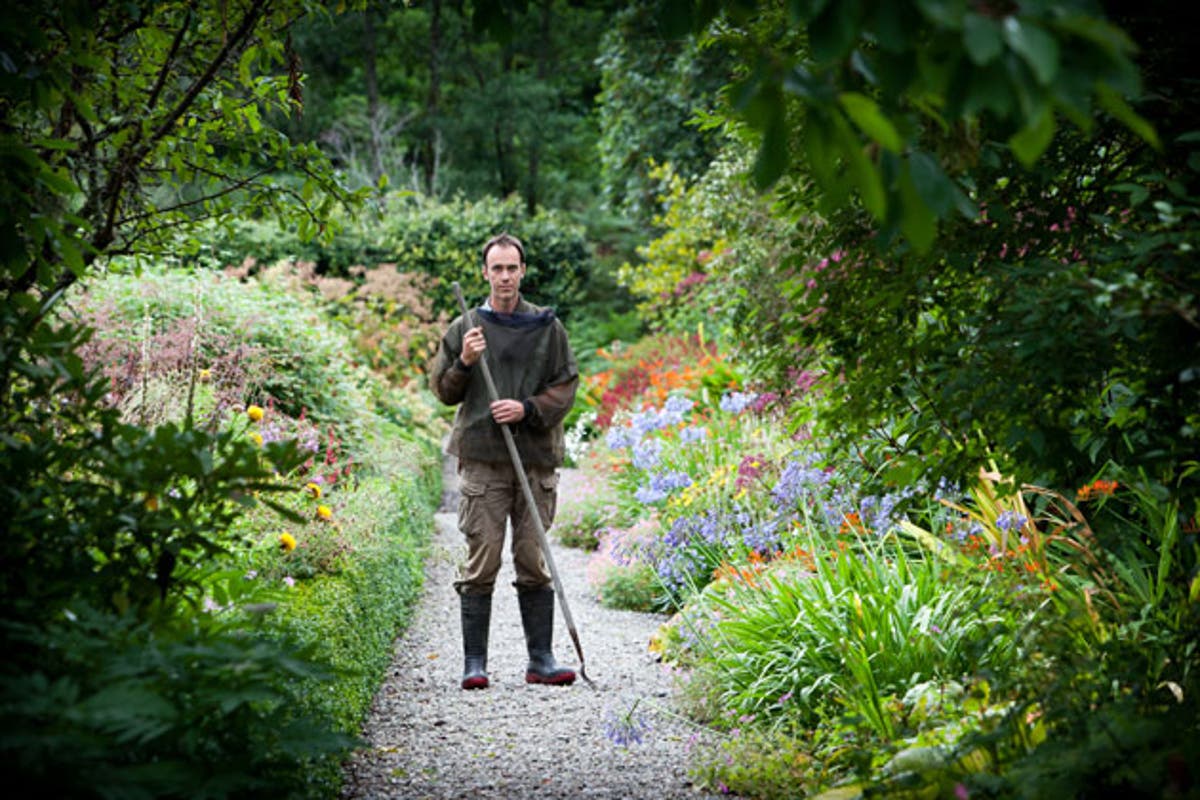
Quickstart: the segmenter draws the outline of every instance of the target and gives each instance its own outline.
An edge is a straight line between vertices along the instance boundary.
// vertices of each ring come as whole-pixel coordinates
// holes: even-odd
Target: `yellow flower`
[[[319,505],[317,509],[317,516],[324,520],[330,520],[332,517],[332,512],[331,508],[325,505]]]
[[[286,552],[289,552],[295,549],[297,543],[294,537],[289,532],[285,532],[279,535],[279,545],[282,550]]]
[[[202,382],[209,382],[211,378],[211,370],[206,368],[199,370],[198,379]]]
[[[249,418],[254,422],[258,422],[262,420],[264,416],[264,411],[259,405],[251,405],[247,407],[246,412]]]
[[[314,499],[319,499],[322,493],[320,485],[314,482],[309,482],[304,486],[304,490]]]
[[[159,507],[159,501],[157,497],[153,495],[148,495],[144,501],[144,506],[149,512],[157,511]]]
[[[255,431],[249,434],[251,440],[255,442],[255,445],[262,446],[264,440],[261,434]]]

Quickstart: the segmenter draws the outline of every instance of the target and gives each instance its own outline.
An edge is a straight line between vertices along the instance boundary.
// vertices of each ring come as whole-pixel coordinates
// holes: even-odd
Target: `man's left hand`
[[[512,399],[503,399],[494,401],[490,405],[490,410],[495,421],[500,424],[511,424],[519,422],[523,419],[525,415],[523,402]]]

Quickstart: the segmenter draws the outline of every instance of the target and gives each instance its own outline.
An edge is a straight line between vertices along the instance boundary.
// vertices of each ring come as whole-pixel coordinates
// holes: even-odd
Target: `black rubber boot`
[[[525,677],[526,683],[568,685],[574,682],[576,675],[573,670],[558,666],[552,653],[553,620],[555,596],[553,589],[548,587],[520,592],[518,598],[529,658]]]
[[[464,655],[464,667],[461,685],[463,689],[483,689],[488,687],[487,662],[488,639],[490,622],[492,598],[491,594],[460,594],[461,617]]]

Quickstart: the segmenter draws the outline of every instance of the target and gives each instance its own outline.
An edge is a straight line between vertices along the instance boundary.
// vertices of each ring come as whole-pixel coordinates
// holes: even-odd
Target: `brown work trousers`
[[[500,463],[460,460],[458,466],[460,499],[458,513],[458,525],[467,542],[467,560],[460,568],[460,579],[454,583],[459,594],[491,594],[501,565],[507,523],[511,520],[512,534],[511,550],[516,576],[514,584],[518,591],[545,587],[553,581],[543,554],[534,520],[530,515],[516,471],[511,463]],[[525,469],[544,529],[548,530],[553,521],[556,509],[558,474],[554,467],[530,466]]]

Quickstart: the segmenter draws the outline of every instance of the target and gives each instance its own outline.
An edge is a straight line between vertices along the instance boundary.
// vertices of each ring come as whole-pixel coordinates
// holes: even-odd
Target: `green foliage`
[[[121,254],[158,262],[200,250],[193,236],[202,222],[273,211],[306,238],[322,232],[334,197],[346,199],[316,148],[292,146],[267,120],[300,102],[299,77],[280,31],[316,4],[146,6],[22,3],[4,8],[0,47],[10,64],[0,81],[3,210],[0,214],[0,465],[6,476],[0,532],[0,645],[8,655],[0,679],[1,749],[17,783],[68,796],[197,797],[328,796],[336,791],[344,753],[364,707],[362,688],[337,715],[307,697],[332,677],[290,638],[260,619],[279,598],[246,580],[236,564],[249,537],[233,523],[257,503],[289,509],[271,499],[311,454],[284,435],[274,439],[227,412],[294,366],[267,361],[274,333],[262,333],[260,346],[239,344],[250,316],[225,313],[245,300],[228,294],[209,306],[197,282],[179,279],[161,314],[130,284],[90,321],[110,323],[111,351],[88,341],[90,333],[67,316],[66,290],[98,263],[112,268]],[[350,424],[361,418],[354,401],[372,399],[356,382],[364,372],[337,366],[347,347],[327,335],[324,370],[307,360],[308,381],[337,376],[332,387],[284,386],[278,391]],[[387,619],[366,616],[375,663],[386,658],[399,604],[411,596],[413,565],[408,560],[383,571],[394,596],[369,580],[372,593],[388,597]],[[309,327],[291,315],[301,310],[263,295],[291,349],[302,354]]]
[[[236,543],[223,532],[255,492],[272,493],[282,490],[275,473],[291,471],[302,460],[294,442],[271,443],[261,451],[233,429],[211,434],[184,423],[163,425],[150,432],[122,422],[117,412],[104,404],[107,383],[86,370],[73,351],[85,336],[78,328],[41,326],[25,348],[5,347],[0,369],[9,382],[1,406],[0,462],[8,478],[2,489],[6,514],[0,525],[3,554],[0,587],[9,619],[53,620],[67,601],[77,597],[99,607],[146,615],[161,604],[171,607],[183,597],[195,595],[195,586],[177,569],[224,552]],[[17,317],[7,305],[1,319],[6,343],[17,341]]]
[[[454,3],[377,5],[329,19],[311,18],[297,28],[295,41],[309,75],[305,85],[309,98],[304,117],[292,125],[297,138],[319,143],[356,186],[377,186],[382,176],[388,186],[442,199],[460,194],[475,197],[520,195],[525,207],[587,208],[595,195],[599,171],[592,153],[597,134],[592,105],[599,78],[595,61],[608,10],[617,3],[581,4],[558,1],[509,3],[485,1],[466,6]]]
[[[655,17],[671,3],[631,4],[614,16],[602,39],[598,61],[601,71],[601,90],[598,100],[601,135],[596,148],[602,170],[604,196],[609,206],[623,211],[645,225],[658,209],[656,178],[652,175],[654,163],[668,163],[685,178],[700,174],[719,149],[718,135],[692,124],[698,112],[708,111],[716,104],[717,92],[731,75],[735,63],[721,46],[704,46],[694,38],[666,38]]]
[[[364,719],[392,657],[392,645],[398,632],[407,624],[421,589],[430,507],[426,498],[415,497],[413,482],[398,478],[358,488],[353,498],[356,506],[384,505],[388,513],[383,519],[371,521],[373,528],[359,533],[373,532],[375,540],[366,546],[360,543],[334,580],[299,581],[283,603],[273,626],[310,648],[319,661],[336,671],[336,680],[306,680],[300,707],[333,719],[339,731],[356,732]]]
[[[669,165],[656,166],[650,174],[660,185],[659,204],[664,211],[654,219],[662,234],[638,249],[639,263],[625,262],[618,272],[618,280],[640,301],[637,307],[655,329],[676,333],[699,331],[751,363],[766,342],[777,341],[779,318],[790,312],[779,286],[788,279],[785,263],[798,248],[804,253],[826,239],[819,216],[795,221],[772,211],[779,197],[794,198],[812,190],[788,180],[777,188],[776,197],[762,195],[749,184],[750,150],[735,131],[723,139],[722,148],[704,173],[689,183]]]
[[[111,274],[90,284],[78,307],[104,331],[89,351],[89,359],[108,368],[119,367],[117,389],[140,399],[147,376],[174,351],[180,351],[179,374],[166,377],[161,397],[166,405],[173,390],[177,409],[190,390],[194,392],[194,416],[215,427],[233,411],[255,402],[285,416],[269,419],[261,432],[268,442],[291,435],[306,442],[310,450],[325,449],[336,425],[336,438],[351,452],[359,449],[380,413],[408,422],[413,435],[433,437],[432,421],[420,405],[387,388],[381,378],[364,367],[365,358],[352,348],[348,326],[328,316],[311,297],[287,291],[286,286],[260,280],[243,282],[215,273],[147,269],[136,272]],[[197,391],[191,388],[202,371],[208,376]],[[222,393],[224,387],[236,387],[242,393],[232,397]]]
[[[259,223],[242,225],[242,233],[222,240],[214,246],[214,256],[223,263],[240,263],[246,256],[268,265],[280,260],[312,261],[318,273],[350,279],[365,265],[394,263],[401,272],[427,276],[435,282],[425,298],[435,313],[458,314],[451,285],[458,280],[468,295],[486,289],[482,276],[481,246],[492,236],[505,230],[519,237],[526,246],[528,271],[521,289],[530,302],[553,307],[566,321],[584,292],[584,283],[591,270],[592,257],[581,228],[560,212],[543,210],[527,215],[517,198],[468,201],[460,198],[446,203],[393,196],[385,215],[365,214],[348,225],[345,239],[328,246],[304,245],[293,234],[277,230],[274,236],[263,233]]]
[[[602,605],[609,608],[646,612],[658,611],[663,607],[661,588],[653,569],[643,563],[634,563],[627,565],[616,565],[608,566],[601,580],[593,588]]]
[[[560,318],[567,321],[576,302],[580,299],[584,281],[591,268],[591,255],[581,229],[559,212],[539,210],[535,215],[527,215],[514,197],[504,201],[490,200],[471,202],[459,200],[444,204],[413,203],[405,212],[397,212],[384,237],[395,261],[406,269],[425,273],[435,278],[437,283],[431,292],[434,308],[440,310],[457,309],[451,286],[458,280],[469,299],[481,299],[487,288],[482,275],[481,247],[487,239],[502,231],[508,231],[522,240],[526,249],[527,273],[522,282],[522,294],[533,303],[553,307]]]
[[[843,448],[859,448],[864,437],[880,438],[883,447],[871,457],[877,468],[912,466],[914,457],[932,473],[962,477],[993,457],[1007,473],[1019,468],[1025,479],[1046,485],[1078,486],[1108,460],[1168,475],[1195,454],[1200,396],[1193,375],[1200,363],[1194,319],[1200,290],[1184,244],[1196,222],[1194,199],[1181,182],[1127,169],[1128,160],[1139,157],[1116,139],[1103,144],[1067,139],[1020,181],[1010,179],[1012,165],[999,161],[979,173],[979,195],[988,209],[986,217],[948,231],[937,254],[897,253],[881,257],[869,245],[809,256],[782,290],[794,309],[782,319],[790,333],[772,349],[763,370],[784,382],[798,348],[815,347],[828,374],[839,376],[835,403],[820,420]],[[871,235],[852,221],[841,220],[846,237]],[[1185,477],[1177,488],[1185,498],[1196,494],[1195,479]],[[1179,177],[1195,179],[1190,167]]]
[[[1061,115],[1086,134],[1096,129],[1096,117],[1107,114],[1150,142],[1157,143],[1155,132],[1127,103],[1141,88],[1132,57],[1134,42],[1087,4],[1071,2],[982,10],[962,0],[950,3],[948,2],[787,3],[782,36],[775,27],[758,37],[758,48],[729,93],[736,114],[762,134],[753,176],[759,186],[771,185],[785,173],[793,160],[791,131],[799,126],[787,98],[799,98],[804,108],[801,149],[805,168],[822,188],[827,209],[839,208],[853,191],[887,238],[901,233],[917,250],[928,251],[936,237],[938,222],[957,212],[973,216],[973,205],[952,178],[956,159],[971,158],[969,145],[956,153],[939,153],[925,135],[968,138],[984,125],[1026,167],[1034,163],[1051,144]],[[723,11],[731,29],[739,30],[761,13],[779,13],[780,3],[672,3],[662,7],[663,22],[700,31]],[[802,32],[804,47],[795,43]]]
[[[818,777],[820,769],[810,754],[809,744],[801,737],[783,730],[750,727],[735,729],[732,734],[702,742],[688,771],[699,787],[757,800],[785,800],[808,795],[822,785]]]
[[[896,733],[887,704],[890,695],[902,695],[917,683],[934,679],[958,679],[985,671],[1006,672],[1019,655],[1012,641],[1018,624],[1003,611],[1005,586],[985,580],[949,583],[943,567],[935,561],[909,558],[896,543],[885,539],[875,544],[866,543],[861,553],[827,554],[826,548],[814,541],[808,551],[818,554],[805,561],[808,571],[778,567],[722,585],[715,584],[688,613],[720,619],[703,637],[714,646],[701,665],[711,673],[726,707],[740,714],[796,714],[809,725],[819,721],[823,710],[841,707],[886,741]]]
[[[68,797],[257,797],[266,793],[282,797],[328,797],[336,786],[336,765],[354,743],[350,736],[333,732],[328,718],[311,713],[303,688],[321,684],[330,677],[295,649],[202,616],[170,622],[143,623],[131,615],[99,611],[83,603],[75,605],[45,627],[5,624],[2,636],[8,654],[0,678],[0,749],[14,784]]]
[[[305,237],[334,232],[323,224],[335,198],[350,199],[337,187],[327,161],[314,146],[293,145],[271,123],[303,106],[298,73],[293,72],[281,31],[297,17],[318,7],[316,3],[286,2],[230,10],[210,2],[197,7],[158,3],[146,6],[24,2],[4,6],[1,49],[13,60],[0,86],[6,124],[0,140],[5,180],[0,225],[2,280],[5,292],[66,285],[79,278],[96,259],[115,254],[151,254],[195,250],[198,244],[187,236],[197,220],[273,214],[295,225]],[[286,163],[291,175],[280,177]]]

